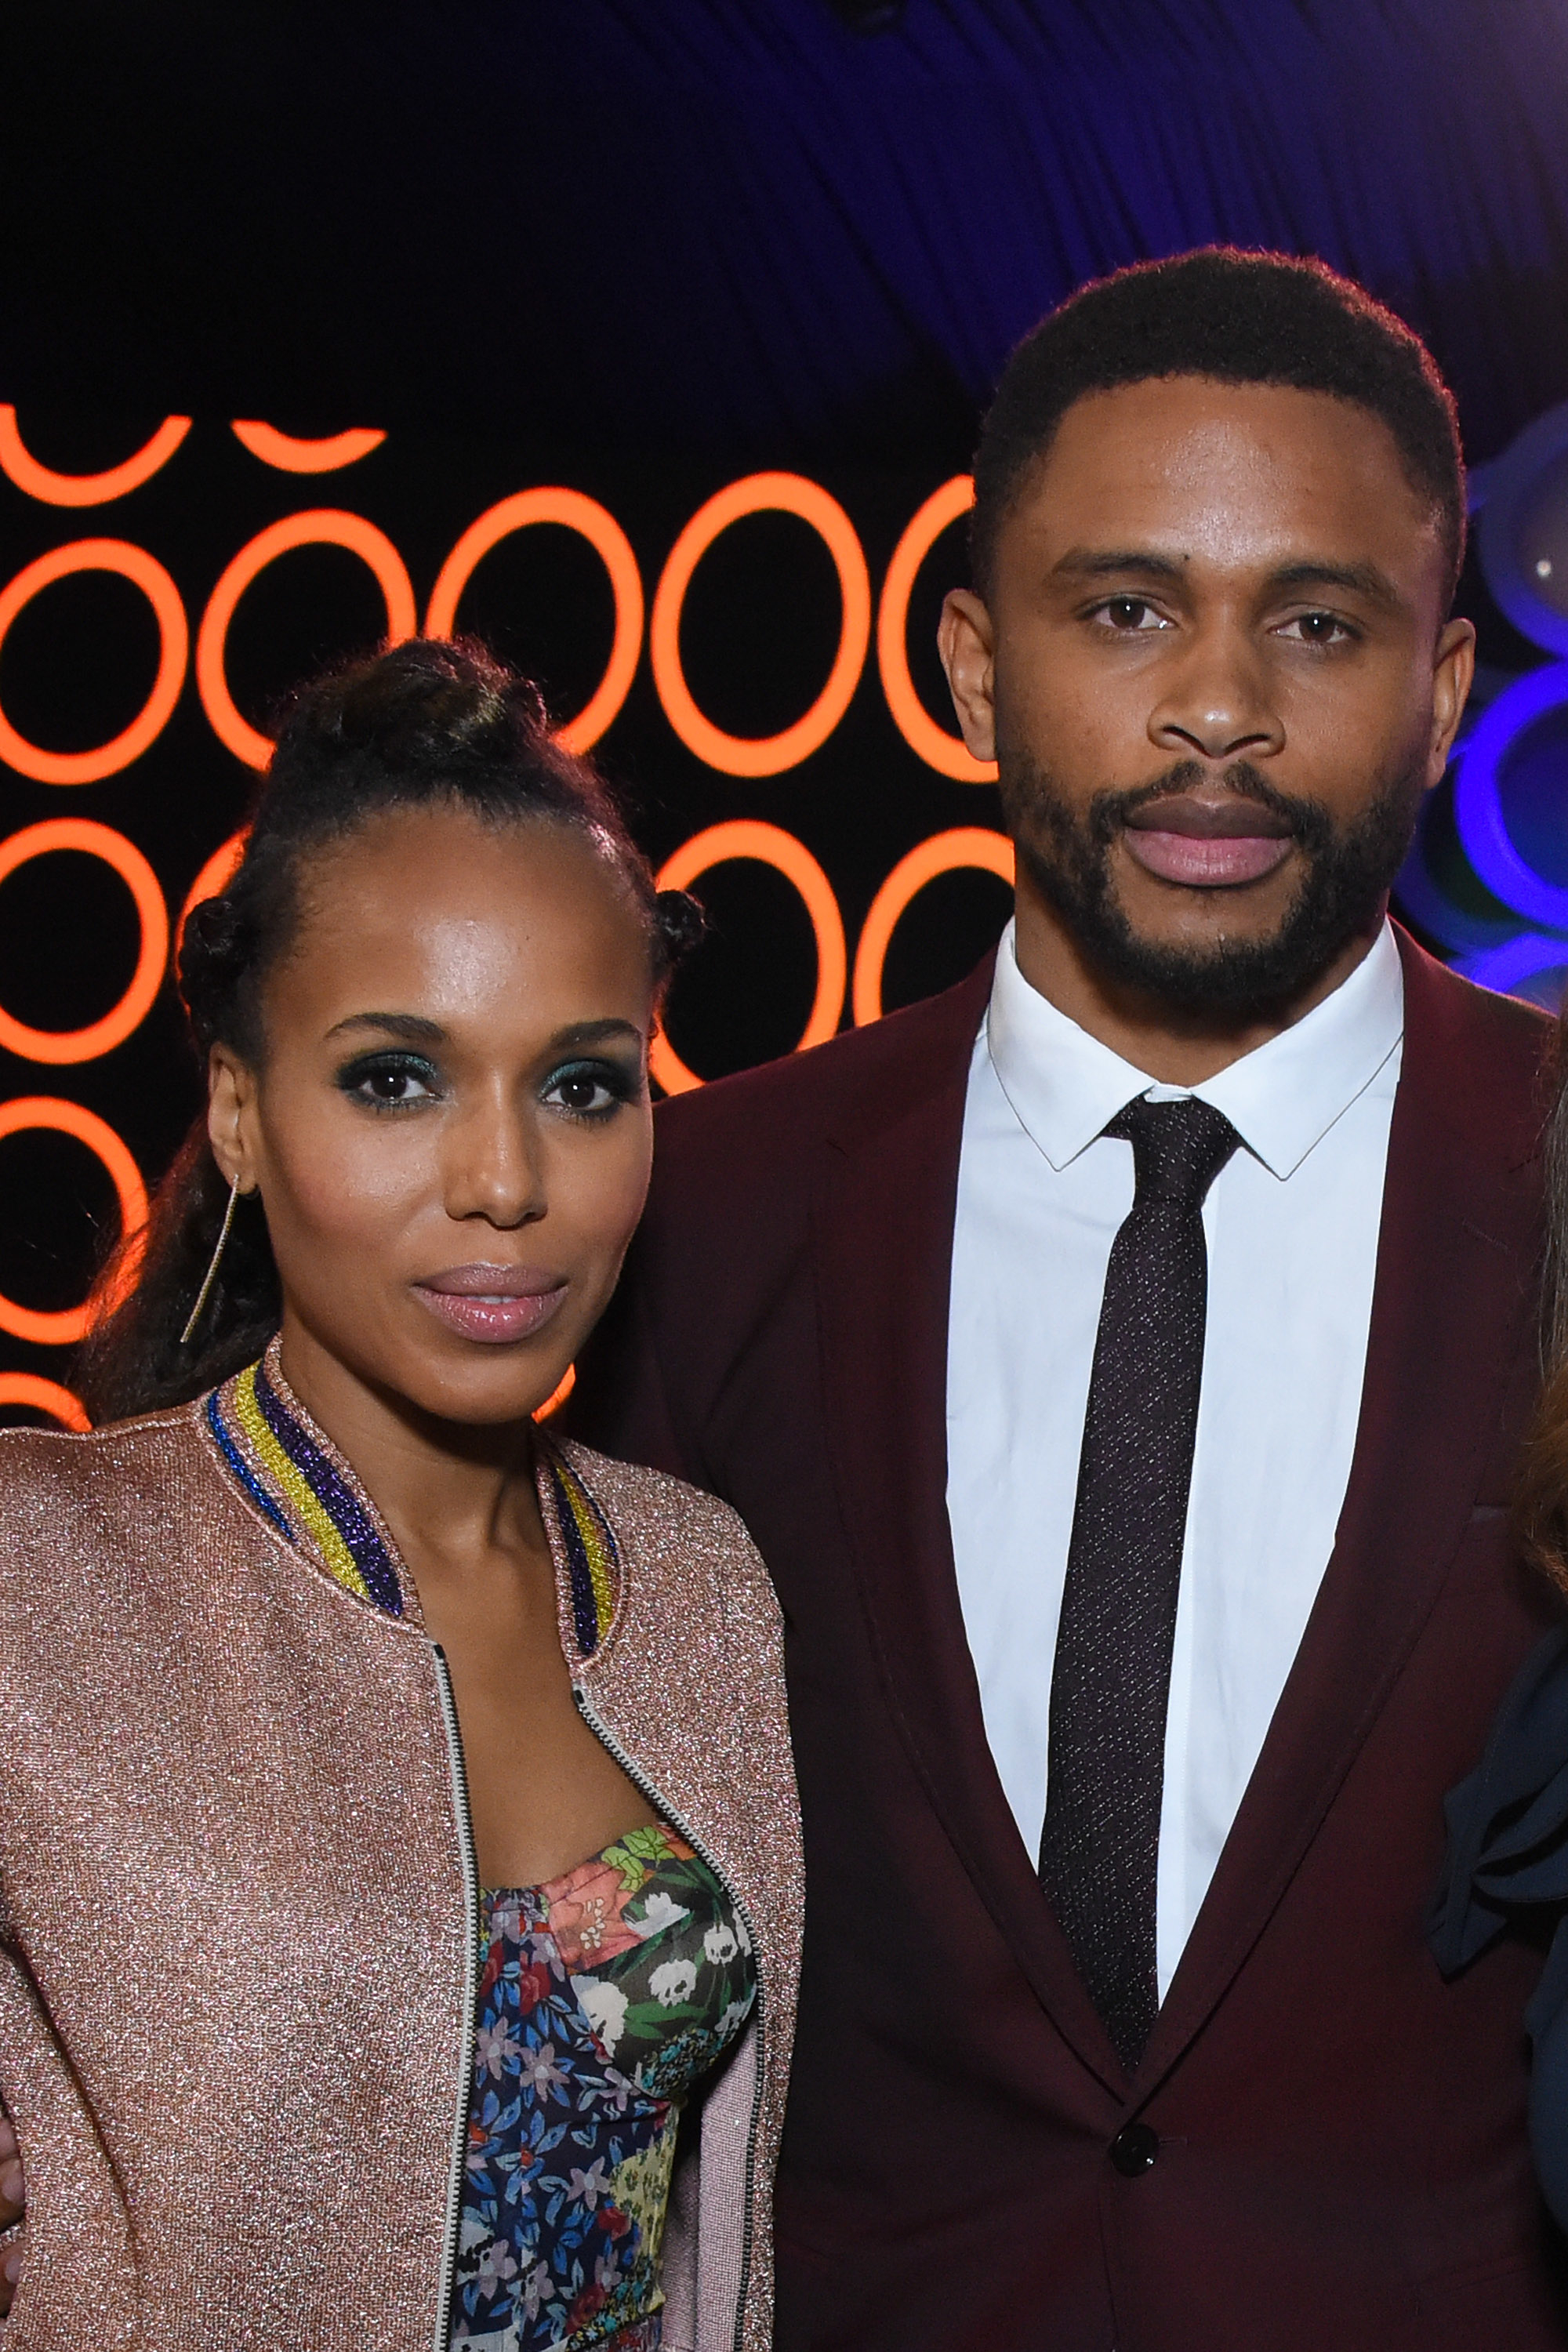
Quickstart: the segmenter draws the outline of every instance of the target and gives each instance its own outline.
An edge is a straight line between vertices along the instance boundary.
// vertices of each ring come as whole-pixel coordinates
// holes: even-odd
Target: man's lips
[[[531,1337],[552,1317],[565,1297],[567,1286],[563,1276],[539,1269],[479,1265],[448,1269],[412,1286],[416,1296],[440,1321],[467,1339],[491,1343],[504,1343]]]
[[[1183,795],[1150,803],[1127,820],[1122,835],[1132,858],[1157,879],[1191,887],[1233,887],[1257,882],[1277,870],[1289,856],[1295,837],[1287,819],[1258,803],[1231,795],[1214,803]]]

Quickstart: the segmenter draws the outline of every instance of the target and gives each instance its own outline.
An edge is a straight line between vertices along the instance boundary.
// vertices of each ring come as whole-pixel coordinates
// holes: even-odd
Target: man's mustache
[[[1202,787],[1212,793],[1206,804],[1196,804],[1190,799],[1168,811],[1169,830],[1218,836],[1249,830],[1290,837],[1310,851],[1332,837],[1332,822],[1320,803],[1283,793],[1247,761],[1234,761],[1219,777],[1230,805],[1212,801],[1213,772],[1196,760],[1183,760],[1146,784],[1096,794],[1089,812],[1089,829],[1100,845],[1109,845],[1117,833],[1132,825],[1152,830],[1161,821],[1160,803],[1178,803]],[[1238,824],[1235,818],[1251,810],[1265,813],[1268,824]]]

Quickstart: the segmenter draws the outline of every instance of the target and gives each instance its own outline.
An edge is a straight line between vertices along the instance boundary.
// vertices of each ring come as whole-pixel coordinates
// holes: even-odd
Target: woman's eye
[[[437,1090],[435,1074],[428,1065],[402,1059],[354,1064],[340,1075],[339,1084],[349,1096],[378,1110],[397,1110],[434,1097]]]
[[[1097,609],[1097,616],[1117,632],[1124,634],[1145,633],[1167,628],[1171,624],[1146,600],[1130,595],[1121,595],[1109,600]]]
[[[1328,613],[1312,613],[1300,615],[1285,625],[1285,631],[1299,631],[1299,641],[1316,646],[1327,646],[1343,638],[1348,639],[1354,634],[1338,616]]]
[[[580,1119],[605,1118],[636,1092],[637,1081],[620,1069],[603,1065],[584,1065],[557,1071],[547,1083],[542,1098]]]

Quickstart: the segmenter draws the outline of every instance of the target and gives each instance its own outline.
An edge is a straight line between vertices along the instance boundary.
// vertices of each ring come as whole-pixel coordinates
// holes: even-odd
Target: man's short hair
[[[1462,452],[1455,402],[1425,345],[1395,315],[1321,261],[1212,247],[1126,269],[1085,286],[1043,320],[1013,352],[984,423],[974,465],[975,503],[970,530],[975,587],[990,593],[998,535],[1031,468],[1044,457],[1067,410],[1087,394],[1183,374],[1234,383],[1286,386],[1352,401],[1382,419],[1392,434],[1412,488],[1432,503],[1449,562],[1451,594],[1465,555],[1466,500]]]

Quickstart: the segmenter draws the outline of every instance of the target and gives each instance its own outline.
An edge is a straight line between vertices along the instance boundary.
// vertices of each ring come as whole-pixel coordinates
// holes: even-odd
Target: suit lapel
[[[837,1498],[858,1568],[872,1642],[897,1724],[944,1829],[1046,2008],[1088,2066],[1113,2087],[1124,2084],[1121,2066],[1038,1885],[991,1757],[960,1603],[946,1507],[946,1377],[949,1294],[959,1158],[970,1055],[989,993],[990,963],[962,989],[928,1009],[901,1098],[890,1114],[879,1105],[835,1139],[817,1213],[816,1263],[829,1444]]]
[[[1498,1089],[1455,982],[1402,941],[1405,950],[1406,1043],[1394,1115],[1360,1426],[1334,1549],[1268,1735],[1140,2071],[1139,2092],[1152,2089],[1205,2021],[1266,1926],[1405,1664],[1446,1579],[1500,1424],[1504,1390],[1532,1307],[1539,1198],[1521,1131],[1517,1066]]]

